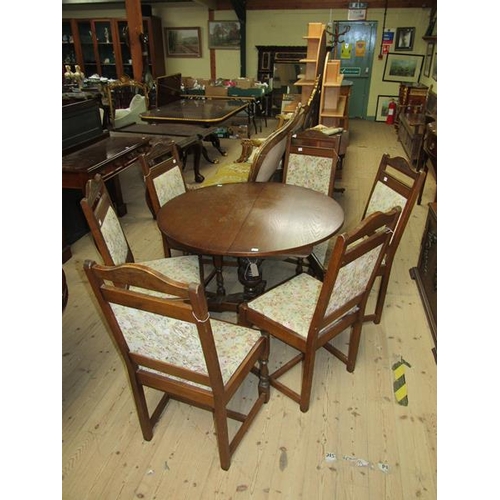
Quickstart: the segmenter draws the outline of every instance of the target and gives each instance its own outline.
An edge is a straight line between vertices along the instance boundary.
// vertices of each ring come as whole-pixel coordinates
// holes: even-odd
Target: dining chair
[[[365,315],[365,321],[372,321],[376,324],[380,323],[394,258],[400,242],[418,197],[425,175],[422,171],[418,172],[413,169],[405,158],[383,154],[362,216],[364,218],[376,211],[386,211],[395,206],[400,206],[402,211],[382,263],[377,272],[377,276],[380,280],[376,303],[374,312]],[[321,279],[324,274],[327,263],[328,255],[332,247],[332,240],[328,240],[316,246],[308,260],[316,275]]]
[[[304,114],[304,108],[300,106],[297,110],[293,119],[289,120],[283,127],[272,132],[258,149],[244,162],[236,162],[222,165],[213,176],[208,178],[201,184],[196,187],[200,188],[220,184],[240,182],[267,182],[271,180],[276,173],[282,163],[285,152],[288,134],[294,130],[295,126],[299,125],[303,122]]]
[[[213,416],[221,469],[228,470],[231,464],[231,458],[264,403],[269,401],[269,386],[267,364],[269,350],[268,340],[255,330],[212,318],[208,311],[204,287],[198,282],[180,283],[145,265],[127,264],[116,266],[102,266],[88,260],[83,264],[86,274],[119,352],[125,363],[143,437],[147,442],[153,438],[153,429],[170,399],[211,411]],[[259,379],[257,394],[254,398],[248,391],[235,397],[235,393],[248,379],[251,371],[256,371]],[[151,413],[146,400],[145,387],[161,391],[163,395]],[[228,428],[228,418],[240,423],[237,429]],[[178,431],[171,429],[173,436]]]
[[[106,89],[106,98],[109,109],[109,124],[111,128],[116,129],[141,121],[139,115],[149,109],[149,94],[147,85],[132,79],[124,74],[120,79],[107,84]]]
[[[139,162],[141,166],[146,188],[146,199],[155,220],[158,212],[163,205],[172,199],[186,192],[187,188],[182,171],[181,161],[174,141],[157,141],[147,153],[142,154],[139,158]],[[204,282],[206,286],[215,275],[220,286],[223,286],[223,280],[220,260],[216,257],[211,259],[214,263],[212,271],[205,277]],[[178,250],[186,254],[186,249],[181,246],[171,246],[167,240],[162,232],[162,239],[165,257],[171,257],[171,249]],[[200,257],[202,265],[204,262],[203,257]]]
[[[338,165],[338,155],[335,148],[311,145],[315,143],[310,141],[307,135],[302,139],[302,134],[291,134],[288,139],[283,169],[282,182],[286,184],[294,185],[307,188],[321,193],[329,197],[333,197],[337,163]],[[290,257],[284,260],[288,262],[296,264],[296,274],[303,272],[304,258],[300,257],[296,258]]]
[[[105,265],[112,266],[135,262],[134,256],[125,234],[124,230],[114,208],[103,178],[99,173],[94,178],[87,181],[85,197],[80,201],[82,209],[98,251],[102,258]],[[195,255],[187,255],[168,258],[162,258],[142,263],[164,274],[170,278],[184,283],[203,282],[203,268],[200,262],[200,257]]]
[[[299,404],[302,412],[309,411],[316,351],[322,347],[346,364],[347,371],[354,372],[360,341],[365,307],[372,284],[400,214],[400,208],[396,207],[387,213],[377,212],[370,215],[351,231],[341,234],[337,239],[323,281],[303,272],[269,290],[255,299],[241,305],[239,311],[239,324],[259,328],[265,337],[271,336],[299,352],[289,360],[275,361],[281,366],[269,375],[271,385]],[[299,391],[279,380],[286,373],[300,363],[303,367]],[[332,344],[331,340],[346,329],[350,329],[347,353]]]

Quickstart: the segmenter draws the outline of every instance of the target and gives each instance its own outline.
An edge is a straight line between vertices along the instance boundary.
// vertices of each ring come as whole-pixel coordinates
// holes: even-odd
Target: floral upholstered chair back
[[[152,206],[153,212],[155,216],[160,208],[166,203],[172,199],[186,192],[186,186],[182,171],[181,164],[175,144],[172,140],[164,143],[161,142],[154,145],[148,153],[140,157],[140,161],[146,186],[147,194]]]
[[[94,179],[90,179],[87,183],[86,188],[86,196],[81,201],[81,206],[97,248],[106,265],[118,265],[128,262],[133,262],[134,259],[129,245],[121,224],[113,205],[105,184],[100,174],[97,174]]]
[[[289,184],[308,188],[329,196],[333,194],[336,169],[338,158],[337,153],[331,148],[322,148],[292,144],[293,136],[289,136],[288,143],[285,159],[283,174],[283,182]]]
[[[410,217],[420,191],[424,176],[423,172],[418,172],[413,169],[405,158],[401,157],[394,157],[384,154],[381,159],[379,167],[363,216],[366,217],[376,211],[386,211],[396,206],[400,206],[402,211],[395,230],[389,247],[390,253],[394,254],[400,241]]]

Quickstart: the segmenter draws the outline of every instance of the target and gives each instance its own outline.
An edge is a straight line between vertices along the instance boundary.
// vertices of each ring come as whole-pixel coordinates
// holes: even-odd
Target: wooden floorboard
[[[63,265],[69,288],[69,301],[62,317],[62,496],[64,500],[167,499],[221,499],[240,498],[265,499],[426,499],[437,499],[437,468],[436,365],[432,352],[432,338],[417,288],[408,271],[417,264],[421,239],[427,215],[427,203],[435,199],[435,180],[427,179],[422,204],[415,207],[396,256],[381,324],[365,324],[356,369],[351,375],[345,366],[322,349],[317,355],[310,410],[304,415],[292,401],[272,389],[270,402],[264,406],[234,455],[229,472],[220,469],[212,416],[207,412],[172,401],[168,405],[154,431],[153,441],[143,441],[123,364],[108,334],[84,276],[83,263],[86,258],[101,261],[88,234],[72,245],[73,257]],[[350,120],[350,141],[340,185],[347,190],[335,196],[346,212],[345,230],[353,226],[360,218],[382,153],[405,156],[393,127],[384,123]],[[120,175],[128,214],[121,219],[137,261],[162,257],[161,236],[146,206],[140,169],[135,165]],[[394,398],[392,366],[403,358],[407,363],[408,406],[399,406]],[[264,273],[270,285],[293,270],[290,265],[273,260],[264,263]],[[222,139],[222,145],[230,152],[224,162],[239,156],[238,140]],[[287,348],[273,340],[271,350],[271,363],[277,363]],[[251,377],[238,395],[252,398],[257,385]],[[209,165],[202,158],[201,173],[206,176],[220,165]],[[195,182],[191,164],[184,170],[188,184]],[[287,375],[293,383],[299,383],[299,369]],[[276,123],[271,119],[261,136],[265,136]],[[147,397],[157,401],[158,395],[151,390]],[[344,347],[345,336],[335,340]],[[227,286],[238,286],[229,280]]]

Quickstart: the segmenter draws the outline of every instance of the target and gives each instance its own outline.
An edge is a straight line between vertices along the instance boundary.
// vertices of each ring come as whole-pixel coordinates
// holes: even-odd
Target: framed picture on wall
[[[188,27],[186,28],[164,28],[165,35],[166,53],[168,57],[176,57],[197,58],[201,58],[201,46],[200,27]]]
[[[379,95],[377,98],[377,105],[376,112],[375,121],[380,122],[385,122],[387,118],[388,114],[389,105],[392,100],[398,105],[398,96],[394,95]]]
[[[428,42],[427,47],[427,51],[424,66],[424,76],[429,77],[432,65],[432,62],[435,44],[434,42]]]
[[[241,37],[240,30],[240,25],[239,21],[208,21],[208,44],[210,49],[239,49]]]
[[[396,33],[395,50],[402,51],[409,51],[413,50],[414,41],[415,37],[415,27],[404,27],[402,28],[397,28]]]
[[[419,81],[423,63],[424,55],[416,55],[404,54],[388,53],[386,59],[385,67],[384,68],[383,81],[412,83]]]

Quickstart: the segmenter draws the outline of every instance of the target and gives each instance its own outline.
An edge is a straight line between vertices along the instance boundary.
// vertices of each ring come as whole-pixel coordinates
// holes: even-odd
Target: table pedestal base
[[[219,312],[226,311],[230,311],[237,312],[239,304],[249,301],[265,292],[266,281],[262,279],[261,267],[263,260],[252,258],[238,258],[238,280],[243,286],[243,291],[241,292],[226,295],[222,271],[222,258],[215,256],[214,261],[217,284],[217,293],[207,293],[208,305],[210,310]]]

